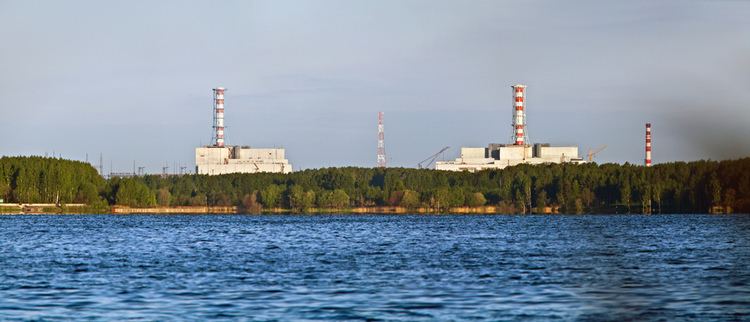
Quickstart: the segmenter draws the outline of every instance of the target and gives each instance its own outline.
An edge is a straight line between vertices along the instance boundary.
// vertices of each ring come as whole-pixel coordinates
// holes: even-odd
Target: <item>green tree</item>
[[[305,193],[304,188],[298,185],[293,185],[288,189],[287,194],[288,203],[290,208],[299,211],[305,209],[305,198],[306,194]]]
[[[462,206],[466,203],[465,197],[465,193],[463,189],[459,187],[453,187],[455,188],[448,190],[450,191],[449,198],[449,207],[457,207]]]
[[[117,190],[116,199],[116,203],[120,205],[125,205],[133,207],[150,207],[156,205],[156,198],[146,185],[139,181],[132,179],[126,179],[121,181]]]
[[[478,207],[483,206],[485,205],[487,201],[483,193],[479,192],[475,192],[470,194],[467,196],[466,201],[467,206],[474,207]]]
[[[725,190],[725,194],[723,199],[724,205],[727,209],[727,213],[731,213],[733,208],[735,208],[736,196],[736,190],[731,188]]]
[[[75,203],[93,204],[98,202],[100,199],[98,190],[94,183],[90,182],[83,182],[77,190],[76,196],[74,200]]]
[[[713,173],[710,180],[709,184],[711,196],[711,205],[713,206],[717,205],[721,205],[722,188],[718,178],[715,173]]]
[[[191,206],[207,206],[208,204],[207,197],[205,194],[199,193],[192,196],[188,199],[188,205]]]
[[[513,199],[516,204],[523,214],[528,213],[531,203],[531,183],[529,179],[525,174],[521,172],[517,172],[513,180]]]
[[[379,188],[375,186],[367,186],[364,191],[364,202],[361,203],[361,206],[372,206],[384,203],[384,198],[383,196],[384,192]]]
[[[166,207],[170,205],[171,199],[171,194],[167,188],[161,188],[157,191],[157,195],[156,197],[157,203],[159,206]]]
[[[578,214],[582,214],[584,209],[583,202],[581,198],[576,198],[575,201],[574,205],[575,213]]]
[[[323,208],[328,208],[332,207],[333,192],[329,190],[323,190],[317,194],[317,206]]]
[[[443,187],[434,191],[431,196],[431,207],[441,210],[447,209],[451,207],[450,200],[450,192],[449,188]]]
[[[656,182],[652,185],[651,190],[651,198],[656,204],[658,213],[662,212],[661,211],[662,205],[661,206],[662,201],[663,187],[664,185],[660,182]]]
[[[537,193],[536,204],[537,213],[544,213],[547,206],[548,199],[546,191],[542,189],[542,190]]]
[[[284,190],[282,186],[274,184],[270,184],[264,188],[260,192],[260,201],[264,207],[269,208],[278,207],[280,202],[283,191]]]
[[[411,209],[415,209],[419,207],[420,205],[420,200],[419,195],[416,191],[410,190],[406,189],[408,190],[403,191],[403,195],[400,201],[399,205],[406,208]]]
[[[624,205],[625,205],[627,209],[627,212],[629,215],[630,211],[631,197],[632,193],[630,184],[628,180],[624,180],[620,185],[620,202]]]
[[[335,189],[333,192],[331,199],[331,206],[335,208],[344,208],[349,207],[350,201],[350,199],[348,195],[344,190],[340,189]]]
[[[300,212],[305,211],[311,208],[315,203],[315,194],[312,190],[305,191],[303,187],[299,185],[294,185],[289,189],[288,194],[289,206],[294,210]]]
[[[301,209],[302,210],[306,210],[310,208],[315,204],[316,196],[315,192],[311,190],[309,190],[305,192],[303,201],[303,205]]]

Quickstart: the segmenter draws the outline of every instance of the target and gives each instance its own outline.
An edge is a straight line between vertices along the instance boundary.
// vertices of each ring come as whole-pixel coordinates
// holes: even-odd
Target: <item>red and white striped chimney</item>
[[[514,145],[526,145],[526,131],[525,108],[525,90],[526,86],[521,84],[512,85],[514,102],[513,107],[513,139]]]
[[[652,164],[652,159],[651,155],[652,147],[651,123],[646,123],[646,127],[645,148],[645,166],[649,168]]]
[[[214,99],[214,124],[213,126],[215,131],[214,140],[214,146],[219,147],[224,147],[224,95],[225,89],[221,87],[213,89]]]

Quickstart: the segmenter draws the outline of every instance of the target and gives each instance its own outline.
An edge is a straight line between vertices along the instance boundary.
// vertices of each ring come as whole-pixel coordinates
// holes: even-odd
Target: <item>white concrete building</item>
[[[285,150],[282,148],[255,148],[236,146],[228,146],[222,147],[209,146],[205,147],[200,147],[195,149],[196,171],[197,174],[217,175],[235,173],[259,173],[263,172],[272,173],[289,173],[293,171],[292,166],[285,157]]]
[[[487,148],[461,147],[461,156],[453,161],[436,161],[436,170],[461,171],[468,171],[473,172],[488,169],[499,169],[520,164],[573,163],[585,163],[583,159],[578,156],[578,146],[551,146],[547,144],[538,144],[530,145],[528,135],[526,119],[526,106],[527,86],[520,84],[511,86],[513,99],[512,114],[513,144],[489,144]]]
[[[473,172],[488,169],[502,169],[506,167],[521,164],[527,164],[572,163],[584,163],[585,161],[578,156],[578,146],[551,146],[547,144],[536,144],[532,146],[522,145],[491,144],[486,148],[462,147],[460,157],[452,161],[440,161],[436,162],[436,170],[461,171],[466,171]]]
[[[225,108],[225,95],[226,89],[222,87],[213,89],[213,108],[214,112],[213,123],[213,145],[195,148],[196,173],[204,175],[216,175],[236,173],[292,173],[292,166],[285,157],[285,150],[281,148],[251,148],[247,146],[233,146],[225,145],[225,126],[224,122]]]

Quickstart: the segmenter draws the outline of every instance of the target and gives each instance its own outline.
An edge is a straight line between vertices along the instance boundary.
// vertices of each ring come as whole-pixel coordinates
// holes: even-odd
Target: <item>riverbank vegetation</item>
[[[217,176],[190,175],[178,176],[150,176],[104,179],[88,164],[82,162],[38,157],[0,157],[0,197],[7,202],[84,203],[91,205],[123,205],[132,207],[177,206],[237,206],[247,212],[260,212],[266,209],[288,209],[293,212],[303,212],[309,209],[345,209],[353,207],[376,207],[389,206],[438,211],[459,207],[474,207],[491,206],[499,212],[518,213],[547,212],[576,213],[704,213],[712,210],[742,212],[750,212],[750,158],[736,160],[681,162],[659,164],[649,168],[628,164],[582,164],[524,165],[475,173],[399,168],[376,169],[370,168],[332,168],[308,170],[287,174],[237,174]]]
[[[0,199],[4,199],[5,203],[77,204],[83,204],[103,206],[107,206],[106,201],[102,198],[106,182],[90,164],[83,162],[41,157],[1,157],[0,162]]]

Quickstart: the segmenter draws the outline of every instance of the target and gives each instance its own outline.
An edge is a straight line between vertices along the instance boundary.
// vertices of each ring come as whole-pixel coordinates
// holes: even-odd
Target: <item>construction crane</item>
[[[418,163],[418,168],[421,169],[430,167],[441,154],[450,148],[449,146],[446,146],[436,153]]]
[[[589,150],[587,153],[587,158],[588,162],[592,162],[594,156],[603,150],[607,147],[606,145],[602,145],[602,146],[596,148],[592,150],[593,149],[589,149]]]

